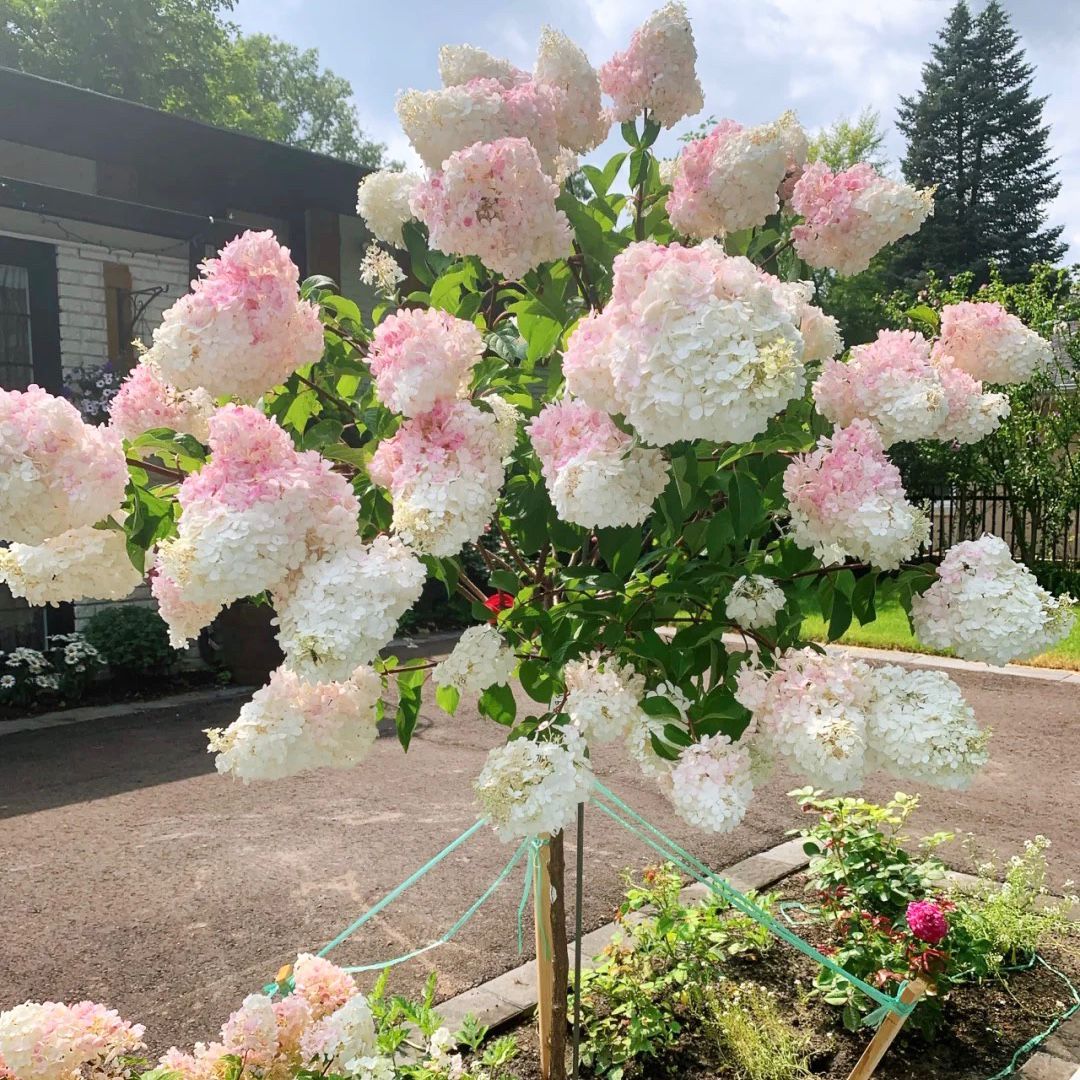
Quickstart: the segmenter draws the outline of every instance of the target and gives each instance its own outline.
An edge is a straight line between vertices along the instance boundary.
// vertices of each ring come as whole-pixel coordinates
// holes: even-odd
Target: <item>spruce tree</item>
[[[921,187],[936,186],[934,229],[923,229],[898,249],[896,271],[909,278],[931,268],[944,277],[970,270],[979,282],[987,280],[989,264],[997,262],[1006,281],[1023,279],[1034,262],[1055,262],[1067,249],[1060,241],[1062,227],[1046,227],[1046,206],[1060,191],[1055,162],[1048,149],[1050,131],[1042,117],[1046,98],[1032,95],[1034,72],[999,0],[993,0],[974,18],[965,0],[957,0],[924,68],[921,92],[901,99],[898,126],[909,141],[902,168],[906,180]]]

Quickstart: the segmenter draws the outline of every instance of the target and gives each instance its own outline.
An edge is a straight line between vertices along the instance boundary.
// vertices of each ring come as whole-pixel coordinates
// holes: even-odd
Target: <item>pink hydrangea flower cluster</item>
[[[934,353],[950,357],[952,363],[975,379],[1000,384],[1025,382],[1048,364],[1052,355],[1052,347],[1048,342],[997,303],[965,302],[942,307],[940,335]]]
[[[19,1080],[66,1080],[86,1076],[100,1080],[127,1075],[127,1066],[121,1059],[143,1049],[143,1026],[124,1021],[116,1011],[90,1001],[84,1001],[71,1005],[54,1002],[37,1003],[28,1001],[0,1014],[0,1071]]]
[[[309,769],[353,767],[365,757],[377,738],[377,707],[382,688],[379,676],[369,667],[358,667],[346,681],[311,683],[283,666],[272,673],[269,681],[242,708],[236,720],[224,729],[208,729],[209,746],[218,771],[247,781],[281,779]]]
[[[604,412],[624,415],[644,441],[661,446],[684,440],[745,441],[764,431],[770,418],[801,393],[804,385],[803,342],[787,300],[782,304],[774,283],[747,259],[728,257],[714,240],[692,247],[636,242],[615,258],[612,299],[602,313],[588,316],[577,325],[565,350],[563,368],[569,391]]]
[[[920,940],[932,945],[937,945],[947,936],[949,928],[944,912],[938,904],[932,901],[912,901],[906,909],[906,922],[913,935]]]
[[[1001,394],[984,393],[982,384],[955,366],[947,355],[931,356],[931,344],[923,335],[910,331],[881,330],[875,341],[854,347],[847,362],[828,360],[813,387],[813,397],[821,414],[838,425],[847,425],[859,417],[874,423],[886,447],[896,442],[935,438],[971,443],[992,432],[1009,410],[1008,398]]]
[[[1028,568],[1012,559],[1008,544],[998,536],[984,535],[981,539],[961,542],[949,549],[939,567],[936,581],[921,595],[912,599],[911,615],[915,632],[921,641],[935,648],[951,648],[962,658],[1000,665],[1037,655],[1068,635],[1074,622],[1073,600],[1070,596],[1055,597],[1041,587]]]
[[[285,430],[253,407],[229,405],[216,412],[209,424],[210,463],[184,480],[177,497],[182,510],[177,536],[158,545],[154,593],[167,602],[173,587],[160,579],[164,577],[181,588],[184,614],[193,615],[192,605],[205,605],[205,611],[275,587],[304,562],[356,536],[359,505],[347,480],[332,471],[330,462],[313,451],[297,452]]]
[[[114,431],[86,424],[72,403],[52,395],[34,384],[25,391],[0,390],[0,540],[34,544],[77,528],[99,522],[120,509],[127,481],[127,471],[122,444]]]
[[[373,482],[390,491],[394,502],[394,530],[415,550],[443,557],[455,556],[464,544],[478,538],[492,517],[504,476],[503,460],[509,453],[516,438],[516,416],[499,417],[465,401],[450,401],[443,399],[428,412],[407,419],[394,436],[379,443],[367,470]]]
[[[573,153],[585,153],[599,146],[608,135],[609,125],[601,107],[601,90],[598,76],[583,50],[562,32],[545,26],[541,33],[534,73],[535,81],[557,91],[555,102],[557,138],[561,145]]]
[[[526,429],[541,465],[547,491],[561,519],[588,528],[639,524],[649,515],[653,503],[668,483],[668,468],[662,452],[637,446],[632,437],[619,430],[609,415],[579,400],[567,398],[548,404]]]
[[[165,381],[157,364],[150,359],[142,359],[123,381],[108,407],[111,427],[124,439],[133,440],[151,429],[167,428],[179,433],[191,435],[204,443],[209,435],[209,418],[214,410],[214,400],[202,387],[183,391],[176,390]]]
[[[432,175],[413,192],[411,207],[428,228],[432,245],[449,254],[478,256],[489,268],[509,278],[517,278],[544,262],[567,256],[571,250],[571,231],[565,215],[554,206],[559,187],[544,174],[539,158],[529,141],[523,138],[505,138],[489,143],[476,143],[449,156],[443,171]]]
[[[166,382],[183,391],[203,387],[213,396],[234,396],[251,401],[288,378],[296,369],[319,360],[322,354],[323,339],[317,306],[298,297],[299,272],[287,248],[282,246],[271,231],[246,232],[226,245],[217,256],[201,263],[201,277],[192,283],[192,291],[169,308],[153,335],[153,345],[146,356],[157,364]]]
[[[869,421],[858,419],[829,438],[821,438],[815,451],[795,458],[784,473],[783,485],[790,511],[792,536],[801,547],[811,548],[826,565],[852,556],[882,569],[893,569],[916,552],[929,536],[929,523],[925,514],[907,501],[898,468],[886,457],[880,434]]]
[[[742,822],[753,794],[750,753],[745,745],[733,743],[728,735],[718,734],[704,737],[681,751],[679,758],[669,776],[671,800],[676,812],[692,826],[717,833],[730,832]]]
[[[377,395],[384,405],[407,416],[414,416],[430,410],[437,401],[463,396],[473,367],[479,362],[484,350],[484,340],[474,324],[435,308],[422,309],[402,309],[388,316],[376,327],[368,356]]]
[[[866,270],[873,255],[890,243],[918,230],[933,209],[932,191],[920,191],[882,176],[864,162],[836,173],[821,161],[808,165],[793,188],[791,207],[804,218],[804,223],[793,227],[792,234],[798,254],[813,266],[831,268],[846,276]]]
[[[793,113],[787,113],[776,122],[747,129],[733,120],[724,120],[707,135],[686,144],[674,163],[667,207],[672,226],[688,236],[706,238],[759,225],[779,209],[778,190],[787,173],[806,162],[807,140]]]
[[[683,3],[671,2],[654,12],[634,33],[626,50],[614,56],[599,69],[600,87],[613,99],[612,118],[618,122],[632,121],[645,110],[665,128],[672,128],[680,119],[698,113],[705,105],[702,89],[696,73],[697,54],[692,29]]]

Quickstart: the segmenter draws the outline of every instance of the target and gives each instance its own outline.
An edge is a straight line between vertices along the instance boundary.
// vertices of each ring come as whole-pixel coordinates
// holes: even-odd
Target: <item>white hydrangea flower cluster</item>
[[[871,760],[900,779],[952,789],[965,789],[989,760],[987,748],[989,733],[977,725],[973,709],[965,700],[958,685],[942,672],[930,670],[906,670],[893,664],[873,668],[875,698],[867,715]]]
[[[345,682],[310,683],[283,666],[272,673],[269,681],[242,708],[236,720],[225,729],[208,729],[209,751],[216,754],[215,768],[246,781],[281,779],[308,769],[327,767],[348,768],[360,762],[372,747],[378,734],[376,712],[382,688],[379,676],[370,668],[359,666]]]
[[[623,414],[645,442],[661,446],[684,440],[747,441],[762,432],[770,419],[804,388],[803,340],[789,312],[781,306],[769,280],[747,259],[730,257],[711,239],[693,248],[644,242],[632,244],[615,259],[613,298],[601,314],[581,320],[571,337],[563,361],[569,391],[603,412]]]
[[[732,741],[726,734],[705,737],[681,751],[679,759],[670,773],[671,801],[677,813],[692,826],[718,833],[730,832],[742,822],[753,794],[750,754],[745,746]]]
[[[488,625],[471,626],[463,632],[450,655],[433,669],[432,678],[435,685],[453,687],[462,695],[477,695],[493,685],[508,683],[517,667],[517,659],[498,630]]]
[[[583,50],[561,31],[545,26],[541,32],[533,78],[539,83],[555,88],[559,93],[555,107],[557,136],[561,146],[574,153],[585,153],[599,146],[607,136],[609,124],[602,111],[599,78]]]
[[[735,698],[752,713],[758,737],[767,753],[782,760],[816,786],[843,792],[857,787],[866,769],[867,711],[874,697],[869,666],[859,661],[826,655],[809,648],[781,655],[773,671],[747,663],[737,673]]]
[[[33,384],[25,392],[0,390],[0,539],[33,545],[71,530],[103,520],[121,507],[128,477],[120,436],[108,428],[85,424],[76,407]]]
[[[736,699],[753,713],[753,738],[767,754],[778,757],[816,786],[842,791],[856,788],[870,769],[881,768],[902,779],[949,788],[963,788],[988,761],[986,749],[988,734],[979,729],[959,687],[940,671],[909,671],[894,665],[875,667],[835,654],[822,654],[808,648],[779,655],[773,671],[748,662],[737,674]]]
[[[962,658],[1000,665],[1037,655],[1068,635],[1074,622],[1073,599],[1067,596],[1056,598],[1040,586],[1028,568],[1012,559],[1008,545],[999,537],[985,534],[981,539],[961,542],[949,549],[939,567],[937,579],[921,596],[913,597],[911,613],[916,636],[926,644],[936,648],[951,648]]]
[[[309,680],[322,682],[346,679],[360,665],[372,662],[380,649],[393,637],[399,620],[419,598],[427,575],[424,565],[397,537],[378,536],[369,544],[354,540],[300,566],[274,594],[278,641],[286,655],[287,667]]]
[[[33,546],[16,543],[0,551],[0,581],[5,582],[14,597],[24,597],[31,605],[49,605],[69,601],[92,600],[118,600],[126,598],[142,582],[142,574],[133,565],[127,554],[125,534],[119,530],[82,526]]]
[[[371,244],[366,250],[358,269],[360,281],[384,297],[393,297],[396,293],[397,286],[405,279],[405,275],[396,259],[389,252],[375,244]]]
[[[638,764],[643,774],[655,780],[666,781],[674,765],[674,760],[659,755],[653,744],[653,737],[663,745],[675,750],[664,736],[664,721],[653,717],[641,710],[640,721],[632,724],[626,734],[625,745],[628,753]],[[689,699],[678,685],[662,682],[645,695],[645,699],[661,697],[670,702],[679,712],[681,720],[685,725],[690,704]]]
[[[621,664],[612,657],[596,652],[565,665],[564,676],[567,693],[564,710],[588,743],[607,743],[626,736],[631,730],[645,723],[647,719],[639,704],[645,693],[645,679],[629,665]]]
[[[771,287],[778,304],[788,312],[803,338],[803,364],[830,359],[842,351],[844,346],[836,318],[827,314],[811,302],[815,291],[814,283],[807,281],[783,281],[770,274],[762,272],[761,276]]]
[[[726,599],[725,612],[729,618],[738,625],[747,629],[755,629],[774,625],[776,617],[786,604],[786,598],[782,589],[771,579],[757,574],[741,576],[733,585]]]
[[[466,44],[440,46],[438,57],[438,70],[444,87],[463,85],[480,78],[495,79],[507,88],[528,80],[528,74],[508,61],[495,56],[480,48]]]
[[[402,226],[414,217],[410,207],[411,194],[422,179],[418,174],[404,171],[378,170],[367,175],[360,181],[357,194],[357,212],[364,220],[369,230],[378,241],[398,248],[405,248]]]
[[[360,1060],[370,1058],[376,1053],[377,1045],[375,1023],[369,1003],[363,994],[357,993],[332,1013],[318,1020],[304,1032],[299,1046],[305,1062],[317,1061],[324,1071],[339,1076],[353,1076]]]
[[[519,737],[491,751],[474,785],[480,804],[503,842],[559,832],[574,820],[578,804],[589,799],[593,776],[586,752],[586,745],[574,729],[566,729],[561,742],[539,742]]]
[[[745,129],[734,121],[725,120],[704,137],[687,143],[676,160],[671,176],[672,191],[667,203],[672,225],[686,235],[702,239],[757,226],[779,209],[778,189],[790,169],[805,163],[807,139],[790,111],[775,122]],[[801,160],[792,161],[792,151],[802,147]]]

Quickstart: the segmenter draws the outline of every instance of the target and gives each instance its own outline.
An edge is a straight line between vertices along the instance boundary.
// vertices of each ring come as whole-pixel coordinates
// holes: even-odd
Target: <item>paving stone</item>
[[[1080,1070],[1075,1062],[1067,1061],[1044,1052],[1037,1052],[1024,1064],[1019,1073],[1028,1080],[1078,1080],[1080,1076]]]

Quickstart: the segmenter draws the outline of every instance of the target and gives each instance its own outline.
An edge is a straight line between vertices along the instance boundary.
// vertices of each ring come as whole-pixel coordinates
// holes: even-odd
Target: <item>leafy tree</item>
[[[859,163],[867,163],[880,172],[884,170],[885,160],[883,154],[885,134],[881,128],[879,114],[870,107],[865,107],[854,120],[842,118],[817,133],[810,141],[808,157],[810,161],[824,161],[832,170],[843,170]]]
[[[934,333],[937,328],[936,313],[942,305],[969,299],[998,302],[1036,331],[1055,342],[1054,357],[1049,369],[1033,377],[1029,382],[1006,388],[1012,411],[996,432],[977,443],[964,446],[941,443],[902,444],[891,451],[912,492],[949,491],[959,514],[966,513],[964,493],[1003,492],[1013,522],[1020,525],[1013,534],[1017,552],[1030,565],[1040,557],[1044,540],[1049,552],[1080,505],[1080,394],[1076,391],[1080,372],[1080,292],[1070,272],[1043,265],[1035,268],[1029,283],[1008,283],[994,266],[988,283],[979,287],[970,271],[945,282],[931,275],[928,288],[916,296],[899,292],[890,298],[886,313],[892,324]]]
[[[264,35],[243,36],[226,18],[233,0],[0,0],[0,64],[232,129],[377,167],[385,147],[365,139],[360,131],[348,81],[319,66],[319,54]]]
[[[901,99],[898,126],[909,141],[902,167],[906,181],[922,187],[936,186],[935,227],[907,240],[899,250],[897,269],[908,276],[929,268],[942,276],[971,271],[977,284],[989,280],[991,262],[997,264],[1004,281],[1025,279],[1033,263],[1057,261],[1066,249],[1060,241],[1062,227],[1046,227],[1046,206],[1060,191],[1054,159],[1048,149],[1050,130],[1042,121],[1045,97],[1032,96],[1034,72],[999,0],[994,0],[975,18],[964,0],[957,0],[923,70],[921,92]]]

